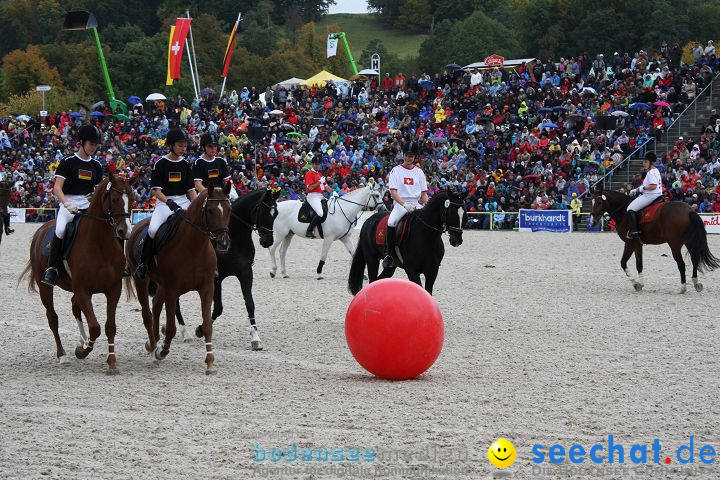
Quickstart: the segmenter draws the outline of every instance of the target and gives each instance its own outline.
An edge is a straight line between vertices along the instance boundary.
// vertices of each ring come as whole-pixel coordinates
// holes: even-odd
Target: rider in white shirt
[[[394,204],[388,220],[386,239],[386,255],[383,261],[383,268],[392,268],[395,264],[395,242],[396,228],[402,218],[407,214],[412,212],[418,207],[426,204],[428,200],[428,188],[425,173],[418,167],[414,165],[419,153],[419,145],[414,140],[405,145],[403,163],[394,167],[387,178],[388,185]]]
[[[655,201],[658,197],[662,196],[663,188],[661,175],[658,169],[654,166],[656,156],[653,152],[647,152],[643,160],[643,169],[647,172],[642,185],[639,187],[630,191],[630,196],[637,196],[627,207],[629,223],[629,228],[627,234],[627,238],[631,239],[638,238],[640,234],[637,218],[637,213]]]

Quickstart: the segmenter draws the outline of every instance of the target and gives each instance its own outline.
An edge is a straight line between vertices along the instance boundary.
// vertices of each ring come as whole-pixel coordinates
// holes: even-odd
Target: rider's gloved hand
[[[409,214],[410,213],[414,212],[416,208],[413,204],[407,202],[403,204],[403,206],[406,210]]]
[[[168,199],[165,203],[173,212],[176,211],[181,208],[174,200],[170,199]]]
[[[67,209],[69,213],[73,214],[77,214],[79,210],[78,209],[74,204],[69,201],[67,201],[63,204],[66,209]]]

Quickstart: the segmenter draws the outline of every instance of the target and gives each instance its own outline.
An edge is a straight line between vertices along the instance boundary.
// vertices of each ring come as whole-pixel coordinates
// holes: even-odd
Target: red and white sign
[[[503,66],[505,59],[504,57],[500,55],[495,54],[487,57],[484,60],[485,67],[499,67]]]
[[[705,225],[706,232],[709,234],[720,234],[720,214],[700,214],[701,217]]]

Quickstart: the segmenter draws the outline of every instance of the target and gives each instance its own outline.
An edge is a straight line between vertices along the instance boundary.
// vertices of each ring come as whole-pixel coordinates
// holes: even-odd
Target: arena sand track
[[[663,459],[694,435],[696,466],[700,445],[720,446],[717,306],[720,271],[704,276],[705,292],[677,295],[679,280],[667,247],[648,247],[645,254],[647,287],[640,295],[634,292],[618,266],[622,245],[614,235],[582,234],[571,235],[465,232],[462,247],[448,248],[435,291],[446,321],[446,345],[436,365],[417,381],[391,382],[374,379],[357,365],[344,342],[343,317],[351,298],[345,287],[350,258],[339,244],[331,249],[324,282],[313,279],[320,244],[297,238],[288,254],[290,279],[270,279],[267,251],[258,249],[254,292],[264,352],[249,351],[248,327],[238,283],[232,278],[225,281],[225,313],[216,324],[215,349],[219,373],[211,378],[204,375],[202,342],[173,343],[169,357],[157,367],[143,350],[145,335],[136,301],[119,303],[117,347],[121,376],[106,377],[105,335],[88,359],[57,366],[53,342],[39,298],[14,285],[26,259],[33,226],[23,225],[0,246],[0,326],[0,477],[5,478],[418,478],[489,479],[495,469],[487,462],[487,447],[499,437],[507,437],[518,449],[514,478],[571,478],[565,475],[533,476],[531,447],[534,443],[572,445],[607,444],[608,433],[624,446],[661,439]],[[321,473],[308,470],[331,462],[252,462],[253,443],[265,449],[293,445],[314,449],[350,447],[375,448],[376,462],[340,463]],[[56,294],[64,345],[70,353],[79,336],[69,310],[69,294]],[[181,300],[186,316],[196,325],[200,301],[194,296]],[[674,463],[634,478],[684,478],[671,470]],[[720,464],[696,469],[699,478],[720,478]],[[710,237],[711,250],[720,255],[720,237]],[[606,472],[605,478],[628,478]]]

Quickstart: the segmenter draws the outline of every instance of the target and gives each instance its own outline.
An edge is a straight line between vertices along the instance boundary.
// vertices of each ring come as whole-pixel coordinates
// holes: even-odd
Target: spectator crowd
[[[681,47],[662,44],[657,51],[615,52],[612,57],[583,55],[551,61],[538,60],[513,67],[469,71],[450,64],[443,73],[406,77],[400,73],[317,86],[269,87],[264,91],[245,87],[219,99],[211,94],[190,102],[180,98],[134,105],[126,115],[116,115],[100,106],[97,113],[56,112],[48,117],[19,121],[17,117],[0,119],[0,173],[12,185],[11,206],[52,209],[58,205],[51,192],[52,175],[61,159],[75,150],[75,133],[84,122],[93,121],[104,135],[98,155],[102,163],[112,159],[120,169],[143,168],[133,209],[153,209],[149,180],[153,161],[165,152],[164,135],[173,125],[183,126],[195,140],[205,131],[219,134],[220,154],[227,159],[239,194],[258,188],[282,189],[283,199],[303,198],[303,175],[313,157],[320,156],[328,184],[341,195],[374,181],[384,187],[386,175],[402,156],[401,145],[411,137],[421,140],[420,166],[425,170],[432,193],[449,186],[466,192],[467,212],[495,212],[500,228],[512,228],[515,216],[503,214],[524,208],[576,210],[585,191],[631,152],[653,139],[663,138],[671,121],[714,77],[720,64],[712,41],[692,47],[693,62],[683,63]],[[657,160],[670,199],[687,201],[701,212],[720,212],[720,160],[718,156],[720,118],[716,112],[695,139],[681,139]],[[482,215],[474,226],[487,229],[489,220]],[[191,156],[200,154],[199,147],[190,147]],[[641,181],[639,175],[628,188]]]

